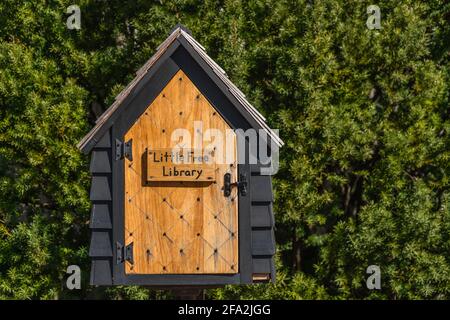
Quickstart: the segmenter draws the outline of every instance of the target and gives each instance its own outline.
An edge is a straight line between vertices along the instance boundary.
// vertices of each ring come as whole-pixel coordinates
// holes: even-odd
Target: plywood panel
[[[125,160],[125,244],[134,244],[134,264],[126,263],[126,274],[202,274],[226,274],[238,272],[238,201],[237,192],[234,188],[230,197],[225,197],[222,190],[224,173],[230,172],[234,182],[237,177],[236,148],[236,137],[228,125],[184,73],[180,70],[125,135],[124,140],[133,139],[133,161]],[[169,149],[173,147],[198,149],[214,153],[215,165],[215,178],[211,181],[148,181],[147,171],[149,163],[147,158],[149,150]],[[189,133],[190,139],[176,137],[177,129],[182,129]],[[220,141],[219,136],[228,138],[228,148]]]

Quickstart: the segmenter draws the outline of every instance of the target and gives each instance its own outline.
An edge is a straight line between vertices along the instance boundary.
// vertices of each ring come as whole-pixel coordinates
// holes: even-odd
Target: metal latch
[[[132,263],[130,264],[134,264],[133,251],[133,242],[124,247],[121,243],[117,242],[116,245],[116,263],[119,264],[125,261]]]
[[[127,158],[128,160],[133,161],[132,150],[132,139],[124,143],[123,144],[120,140],[116,139],[115,146],[115,158],[116,160],[120,160],[124,158]]]
[[[244,174],[240,174],[240,180],[233,183],[231,183],[231,174],[227,172],[224,176],[224,195],[225,197],[229,197],[231,195],[231,191],[232,187],[237,187],[242,197],[247,195],[247,180],[245,175]]]

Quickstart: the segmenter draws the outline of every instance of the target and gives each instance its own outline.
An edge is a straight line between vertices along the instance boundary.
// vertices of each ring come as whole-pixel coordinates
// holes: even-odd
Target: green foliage
[[[333,298],[327,293],[327,290],[312,277],[303,273],[290,274],[282,265],[280,261],[277,261],[277,278],[275,283],[265,284],[257,284],[242,286],[227,286],[221,289],[209,290],[208,297],[212,299],[243,299],[247,300],[262,299],[291,300],[308,300],[329,299]]]
[[[72,259],[77,259],[86,248],[86,230],[79,229],[85,223],[89,206],[86,189],[88,181],[87,171],[81,169],[86,161],[77,151],[75,145],[77,140],[87,128],[86,113],[84,107],[86,91],[75,84],[73,79],[60,77],[56,62],[37,56],[25,46],[17,42],[0,44],[0,103],[2,107],[0,111],[0,194],[0,216],[3,228],[0,255],[0,297],[29,298],[37,297],[48,298],[57,298],[64,266]]]
[[[0,5],[0,299],[104,298],[113,299],[163,299],[171,295],[138,287],[92,288],[88,286],[89,259],[87,255],[89,207],[87,159],[74,146],[93,124],[97,111],[94,107],[106,108],[177,22],[185,24],[248,97],[267,117],[272,127],[279,128],[286,145],[281,152],[281,168],[275,180],[278,257],[278,278],[275,284],[227,287],[208,291],[209,298],[318,299],[446,299],[450,298],[449,92],[450,80],[449,28],[450,4],[443,0],[421,1],[264,0],[240,1],[235,0],[117,1],[79,0],[82,16],[81,30],[68,30],[65,25],[66,9],[72,1],[22,1],[4,0]],[[81,265],[83,272],[82,290],[70,292],[64,288],[66,267],[71,264]],[[380,265],[382,275],[382,289],[374,292],[365,288],[366,268],[372,264]],[[381,30],[368,30],[366,7],[376,3],[381,9]]]

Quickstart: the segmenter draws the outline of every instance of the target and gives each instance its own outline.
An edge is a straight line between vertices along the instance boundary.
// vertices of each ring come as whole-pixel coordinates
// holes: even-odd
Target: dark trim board
[[[239,227],[239,270],[242,284],[248,284],[252,283],[253,264],[252,260],[251,227],[251,196],[249,191],[245,197],[239,194],[238,203]],[[248,181],[248,185],[251,186],[251,176],[250,167],[247,160],[245,164],[238,164],[238,175],[244,175]],[[244,152],[246,161],[249,157],[247,152],[249,143],[247,139],[245,142],[246,145],[245,150],[237,150],[239,159],[239,153]]]
[[[126,283],[124,263],[117,263],[117,253],[115,249],[115,245],[118,241],[124,244],[124,197],[124,158],[113,162],[113,213],[113,244],[114,248],[113,253],[113,284],[124,284]],[[112,128],[112,136],[114,140],[117,139],[123,140],[123,134],[119,134],[119,125],[115,124]],[[113,146],[113,153],[117,152]]]
[[[157,286],[194,286],[217,285],[222,285],[241,284],[239,274],[231,275],[231,276],[220,274],[215,275],[209,274],[179,274],[181,275],[173,274],[163,274],[159,275],[153,274],[146,275],[142,274],[137,274],[133,275],[126,275],[120,279],[114,279],[114,285],[134,285]]]

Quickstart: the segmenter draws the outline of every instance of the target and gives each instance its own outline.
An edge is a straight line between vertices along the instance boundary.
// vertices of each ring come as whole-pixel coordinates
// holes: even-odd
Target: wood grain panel
[[[126,274],[229,274],[238,272],[238,201],[237,192],[234,187],[230,197],[225,197],[222,190],[224,173],[230,172],[234,182],[237,177],[236,135],[186,75],[180,70],[125,135],[124,140],[133,139],[133,161],[125,160],[125,244],[134,244],[134,264],[126,263]],[[171,149],[175,147],[199,149],[214,153],[215,165],[215,181],[147,181],[148,160],[147,150]],[[189,131],[190,139],[181,138],[174,139],[173,134],[177,128]],[[228,147],[221,141],[220,136],[228,138]]]

